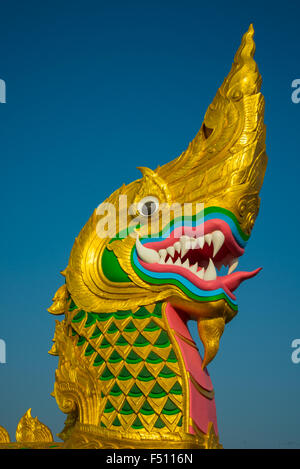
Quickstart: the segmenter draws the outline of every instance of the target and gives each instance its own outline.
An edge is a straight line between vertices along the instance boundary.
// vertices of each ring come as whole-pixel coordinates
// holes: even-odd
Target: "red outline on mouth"
[[[206,281],[199,278],[196,274],[185,268],[181,266],[165,264],[152,263],[150,264],[143,261],[139,258],[140,264],[147,270],[155,272],[159,272],[176,273],[190,281],[194,285],[198,288],[202,290],[209,291],[215,290],[220,288],[224,290],[227,295],[234,300],[237,300],[233,292],[243,281],[253,277],[259,273],[262,268],[258,268],[251,272],[242,271],[234,272],[229,275],[223,276],[219,276],[216,280],[212,280]]]
[[[152,263],[146,263],[139,258],[140,264],[146,269],[150,271],[156,272],[175,273],[185,278],[198,288],[207,291],[212,291],[218,289],[222,289],[231,299],[237,300],[233,292],[243,281],[251,278],[258,274],[261,268],[256,269],[250,272],[242,271],[237,271],[225,276],[217,276],[216,280],[206,280],[200,279],[197,275],[186,268],[179,265]],[[243,255],[245,251],[237,242],[234,237],[228,224],[222,220],[218,219],[214,219],[205,222],[196,227],[192,227],[182,226],[177,228],[171,232],[169,237],[160,241],[151,241],[143,243],[145,247],[156,250],[157,252],[161,249],[165,249],[179,240],[181,236],[199,237],[217,230],[221,230],[225,237],[222,248],[213,259],[215,262],[220,256],[224,245],[227,249],[231,253],[233,257],[239,257]]]

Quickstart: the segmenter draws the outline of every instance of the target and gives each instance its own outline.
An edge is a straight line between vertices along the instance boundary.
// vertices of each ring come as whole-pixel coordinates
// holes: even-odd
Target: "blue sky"
[[[257,277],[243,284],[238,291],[239,314],[228,326],[221,340],[220,352],[209,368],[215,388],[221,442],[226,447],[300,447],[299,431],[300,407],[299,402],[300,366],[291,362],[291,341],[300,337],[299,274],[299,252],[298,248],[299,138],[300,106],[291,102],[291,82],[299,77],[299,5],[290,1],[280,4],[258,1],[249,2],[151,1],[26,1],[12,1],[1,4],[0,25],[0,76],[7,84],[7,104],[0,104],[1,205],[0,338],[7,342],[7,364],[0,364],[0,425],[6,426],[13,438],[17,423],[28,408],[56,433],[61,430],[65,418],[51,396],[57,359],[48,355],[54,330],[54,318],[46,311],[56,290],[64,281],[58,272],[65,268],[74,239],[96,206],[118,187],[139,177],[137,166],[155,167],[172,159],[182,152],[200,127],[205,111],[229,70],[243,33],[254,23],[257,50],[256,59],[263,78],[263,93],[266,100],[267,148],[269,162],[261,197],[261,210],[241,266],[247,270],[262,266],[263,270]]]

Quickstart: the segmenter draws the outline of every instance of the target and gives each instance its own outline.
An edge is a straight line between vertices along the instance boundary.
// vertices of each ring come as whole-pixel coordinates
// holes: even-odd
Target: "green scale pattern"
[[[100,422],[101,426],[111,429],[132,431],[137,430],[154,431],[158,429],[164,429],[168,431],[179,431],[182,426],[182,383],[177,358],[164,324],[162,316],[162,303],[157,303],[151,313],[146,307],[141,307],[136,311],[119,311],[112,313],[90,313],[79,309],[74,302],[70,299],[69,309],[70,335],[76,343],[81,357],[88,361],[88,365],[94,369],[101,384],[101,396],[103,400],[103,409]]]

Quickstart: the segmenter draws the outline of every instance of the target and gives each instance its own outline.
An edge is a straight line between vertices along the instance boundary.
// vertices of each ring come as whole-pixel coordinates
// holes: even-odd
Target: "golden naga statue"
[[[120,188],[96,209],[75,240],[67,268],[62,272],[66,283],[56,292],[49,312],[55,315],[64,315],[64,319],[57,321],[51,354],[59,356],[53,394],[61,411],[67,414],[65,427],[59,436],[64,442],[59,444],[64,448],[170,448],[175,449],[220,448],[213,387],[206,367],[216,355],[225,325],[238,313],[234,291],[241,282],[256,275],[260,269],[249,272],[236,271],[239,257],[243,255],[259,209],[259,197],[267,162],[265,150],[264,99],[260,92],[261,77],[254,59],[254,32],[252,24],[242,40],[231,69],[206,113],[200,130],[188,147],[178,158],[154,170],[141,167],[142,178]],[[51,433],[47,427],[32,418],[28,410],[18,427],[17,442],[53,445]],[[197,321],[199,335],[204,347],[203,360],[187,326],[189,320]],[[0,427],[0,443],[8,445],[8,435]],[[224,275],[216,274],[224,269]]]

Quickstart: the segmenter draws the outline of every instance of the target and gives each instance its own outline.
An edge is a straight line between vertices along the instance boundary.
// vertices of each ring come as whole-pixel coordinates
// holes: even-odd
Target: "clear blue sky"
[[[56,433],[61,430],[65,418],[51,396],[57,359],[48,355],[54,330],[54,317],[46,312],[54,293],[63,280],[58,272],[66,267],[73,240],[96,206],[117,187],[140,176],[136,166],[155,167],[168,161],[181,153],[200,127],[204,113],[229,69],[243,33],[254,23],[257,48],[256,59],[263,77],[263,91],[266,101],[267,147],[269,162],[262,192],[261,210],[242,265],[245,269],[264,268],[258,276],[242,285],[238,291],[239,315],[227,328],[221,341],[220,352],[209,368],[215,388],[221,440],[225,447],[300,447],[299,422],[300,365],[291,362],[291,341],[300,337],[299,274],[298,232],[300,227],[298,211],[299,187],[299,138],[300,106],[291,102],[291,82],[299,76],[299,5],[292,0],[283,3],[230,1],[222,2],[148,0],[140,1],[12,1],[0,3],[0,77],[7,83],[7,104],[0,104],[1,206],[0,337],[7,343],[7,365],[0,364],[0,422],[13,436],[19,419],[28,408]]]

